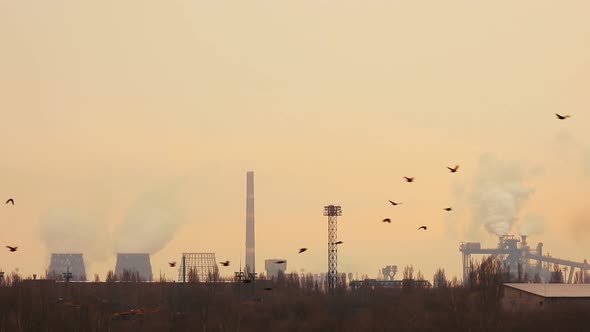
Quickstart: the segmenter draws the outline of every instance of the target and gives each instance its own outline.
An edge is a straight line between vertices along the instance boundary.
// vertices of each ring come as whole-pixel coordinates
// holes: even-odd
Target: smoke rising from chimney
[[[485,154],[480,157],[477,173],[469,199],[472,210],[472,227],[478,228],[483,225],[486,230],[491,233],[498,236],[508,234],[516,221],[522,208],[526,203],[534,192],[534,189],[528,187],[523,184],[524,176],[523,168],[519,163],[500,160],[489,154]]]

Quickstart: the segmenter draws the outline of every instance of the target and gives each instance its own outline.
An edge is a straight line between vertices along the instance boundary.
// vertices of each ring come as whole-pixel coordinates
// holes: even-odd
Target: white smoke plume
[[[162,188],[160,190],[147,193],[142,196],[132,205],[122,223],[116,227],[113,237],[115,241],[115,248],[117,253],[145,253],[154,254],[163,248],[174,236],[179,226],[184,222],[185,218],[178,199],[178,191],[176,187]]]
[[[489,232],[498,236],[508,234],[517,220],[521,209],[535,191],[523,184],[524,176],[523,168],[519,163],[500,160],[488,154],[483,154],[479,161],[478,172],[473,185],[470,196],[470,203],[472,207],[472,229],[478,229],[482,226]]]
[[[86,262],[104,259],[111,253],[103,248],[110,246],[110,238],[109,233],[104,224],[104,220],[99,214],[83,213],[75,208],[65,207],[56,207],[51,209],[40,218],[40,233],[42,241],[50,253],[83,253]]]

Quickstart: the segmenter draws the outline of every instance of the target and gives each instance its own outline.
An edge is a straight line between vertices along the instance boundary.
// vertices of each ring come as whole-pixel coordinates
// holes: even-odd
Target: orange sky
[[[256,171],[257,266],[262,268],[265,258],[287,258],[289,270],[323,272],[326,268],[326,222],[321,212],[326,204],[341,204],[339,271],[376,275],[379,267],[412,264],[429,278],[439,266],[452,275],[460,275],[459,241],[483,241],[489,247],[498,241],[480,226],[472,228],[474,182],[486,180],[479,161],[482,155],[492,155],[501,166],[515,162],[514,170],[523,173],[518,185],[535,191],[518,211],[519,221],[532,212],[545,220],[544,234],[531,236],[529,242],[543,241],[551,255],[576,260],[590,257],[590,226],[585,226],[590,179],[590,102],[587,91],[590,84],[590,3],[586,1],[498,1],[487,3],[468,1],[306,1],[291,2],[261,1],[236,2],[224,1],[103,1],[91,4],[62,0],[49,1],[0,1],[0,141],[1,152],[0,196],[14,197],[17,205],[0,208],[0,245],[19,245],[16,255],[0,250],[0,268],[6,272],[18,268],[26,274],[44,272],[50,251],[42,239],[51,215],[69,216],[71,223],[63,227],[63,245],[86,253],[89,276],[113,268],[123,223],[170,211],[172,229],[158,220],[138,232],[130,245],[143,245],[165,229],[171,237],[152,255],[153,273],[173,274],[165,262],[179,259],[181,252],[215,252],[218,259],[238,263],[244,252],[246,170]],[[461,163],[460,172],[450,175],[444,167]],[[572,114],[572,119],[557,121],[554,112]],[[416,184],[403,183],[404,175],[416,176]],[[386,200],[399,200],[405,203],[393,209]],[[430,225],[427,233],[415,231],[420,224]],[[298,247],[311,248],[305,255],[296,255]],[[441,209],[453,205],[452,218]],[[381,224],[383,217],[392,217],[392,225]],[[453,194],[457,188],[465,188],[461,198]],[[151,213],[151,201],[161,210]]]

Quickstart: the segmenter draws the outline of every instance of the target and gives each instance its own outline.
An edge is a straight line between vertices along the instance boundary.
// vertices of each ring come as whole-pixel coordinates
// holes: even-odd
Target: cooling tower
[[[48,277],[52,279],[59,279],[63,278],[63,274],[69,271],[72,275],[72,281],[86,281],[86,275],[84,262],[82,253],[71,254],[73,253],[52,253],[50,263],[48,271]]]
[[[125,281],[125,277],[136,273],[139,275],[140,280],[145,281],[152,281],[153,277],[149,254],[145,253],[117,253],[117,260],[115,270],[115,274],[119,280]]]
[[[249,273],[255,273],[255,229],[254,206],[254,172],[250,171],[247,174],[247,186],[246,219],[246,268]]]

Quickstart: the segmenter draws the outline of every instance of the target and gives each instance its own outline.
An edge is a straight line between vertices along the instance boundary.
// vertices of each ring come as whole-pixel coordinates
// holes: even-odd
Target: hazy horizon
[[[590,258],[590,210],[584,200],[590,192],[590,99],[586,96],[590,80],[590,1],[526,1],[484,3],[465,1],[379,1],[368,3],[359,1],[276,3],[264,1],[169,2],[107,1],[89,4],[63,0],[48,2],[0,0],[0,140],[3,156],[0,177],[0,198],[14,198],[16,205],[2,205],[0,244],[20,247],[16,254],[0,249],[0,270],[20,270],[23,274],[44,273],[52,251],[84,252],[88,278],[114,269],[116,251],[151,251],[154,275],[177,276],[166,262],[180,259],[181,252],[215,252],[217,261],[230,260],[233,267],[220,269],[223,276],[230,276],[245,256],[246,171],[255,172],[256,252],[259,273],[265,259],[286,258],[289,271],[326,272],[327,228],[323,207],[332,203],[343,206],[337,234],[344,243],[338,251],[338,271],[375,275],[385,265],[412,265],[430,279],[437,268],[444,267],[448,276],[461,276],[460,241],[481,241],[484,248],[498,245],[493,231],[528,232],[531,247],[543,241],[545,254],[576,261]],[[573,115],[565,121],[556,120],[554,113]],[[452,175],[445,167],[458,164],[461,169]],[[415,183],[405,183],[403,176],[416,176]],[[404,203],[393,208],[389,199]],[[421,224],[429,227],[426,232],[416,230]],[[298,256],[299,247],[310,249]],[[380,222],[389,216],[391,225]]]

